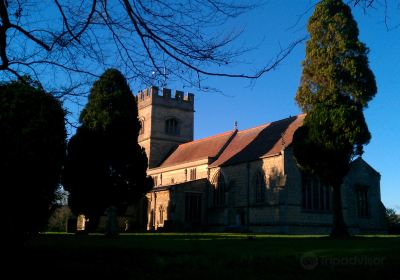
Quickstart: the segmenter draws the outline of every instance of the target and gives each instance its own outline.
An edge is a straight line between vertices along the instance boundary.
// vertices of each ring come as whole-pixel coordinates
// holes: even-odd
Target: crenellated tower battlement
[[[178,108],[185,110],[192,110],[193,112],[194,106],[194,94],[190,93],[185,94],[183,91],[175,90],[174,96],[171,93],[171,89],[164,88],[160,91],[158,87],[152,86],[148,89],[144,89],[143,91],[139,91],[136,97],[137,104],[139,109],[150,105],[151,104],[155,104]]]

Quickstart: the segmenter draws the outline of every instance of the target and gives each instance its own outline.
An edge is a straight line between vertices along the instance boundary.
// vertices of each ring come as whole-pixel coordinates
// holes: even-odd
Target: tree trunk
[[[335,238],[346,238],[350,237],[350,235],[347,229],[347,227],[344,221],[342,206],[341,189],[341,185],[339,184],[334,186],[333,187],[333,227],[331,232],[330,237]]]

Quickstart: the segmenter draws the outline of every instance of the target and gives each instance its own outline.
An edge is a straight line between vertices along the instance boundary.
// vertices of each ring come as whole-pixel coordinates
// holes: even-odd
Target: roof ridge
[[[290,116],[286,118],[271,122],[266,123],[253,127],[242,130],[235,129],[227,131],[214,135],[188,142],[179,144],[173,152],[168,156],[165,159],[158,167],[163,167],[205,158],[209,158],[209,164],[212,166],[221,161],[221,156],[224,155],[227,149],[234,150],[238,148],[231,147],[231,143],[241,143],[241,141],[245,141],[248,145],[258,138],[266,133],[260,134],[272,126],[272,131],[276,131],[275,126],[280,127],[287,126],[286,130],[291,126],[293,122],[297,123],[297,119],[302,119],[301,115],[298,116]],[[271,148],[272,149],[274,147],[275,143]]]
[[[228,150],[228,153],[224,158],[220,157],[210,164],[209,167],[213,167],[220,166],[224,164],[241,153],[252,143],[261,135],[263,135],[263,131],[268,130],[271,126],[273,131],[277,129],[282,130],[278,127],[282,127],[284,135],[285,134],[292,129],[290,128],[297,125],[294,124],[298,122],[299,119],[300,121],[305,114],[298,114],[300,115],[291,116],[278,120],[267,123],[254,127],[239,131],[236,135],[242,135],[243,139],[237,141],[250,141],[244,146],[240,142],[234,143],[235,139],[234,138],[223,151]],[[274,149],[278,140],[271,143],[270,149],[260,156],[265,156]],[[231,151],[229,152],[229,148],[231,147]],[[230,147],[231,143],[234,146]],[[282,137],[281,135],[277,139]],[[221,156],[224,154],[222,152]]]
[[[202,138],[190,141],[190,142],[183,143],[178,145],[178,147],[181,146],[187,145],[192,143],[199,142],[206,140],[207,140],[221,136],[222,136],[229,133],[233,134],[236,130],[239,133],[254,129],[261,128],[259,127],[267,126],[273,123],[279,122],[290,118],[304,116],[302,115],[307,115],[304,113],[293,116],[289,116],[289,117],[274,121],[258,125],[254,127],[247,128],[242,130],[237,129],[234,129],[220,133]]]
[[[182,146],[203,141],[218,137],[223,136],[226,134],[232,133],[230,134],[233,134],[236,130],[234,129],[232,130],[221,133],[218,133],[218,134],[206,137],[195,140],[193,140],[189,142],[184,143],[177,145],[179,146],[177,147]]]
[[[241,132],[249,131],[247,130],[255,129],[259,128],[263,126],[268,126],[272,124],[273,123],[281,122],[282,121],[292,118],[297,117],[295,118],[302,117],[304,115],[306,115],[306,113],[301,113],[303,114],[299,114],[297,115],[291,116],[281,119],[274,121],[273,121],[266,123],[253,127],[248,128],[241,130],[239,130],[239,134]]]
[[[268,126],[272,123],[274,122],[268,122],[270,123],[265,123],[257,126],[248,128],[241,130],[238,131],[238,133],[245,132],[251,130],[260,128],[264,126]]]

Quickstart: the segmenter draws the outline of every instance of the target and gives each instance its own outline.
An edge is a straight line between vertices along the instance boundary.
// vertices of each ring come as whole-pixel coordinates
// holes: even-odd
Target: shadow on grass
[[[123,234],[117,239],[108,239],[100,235],[77,236],[73,235],[47,234],[41,235],[26,244],[23,260],[31,276],[39,276],[43,279],[71,279],[76,278],[109,279],[234,279],[332,279],[353,277],[359,279],[399,279],[400,273],[400,237],[389,238],[385,236],[357,237],[347,240],[333,240],[323,236],[294,236],[242,234],[182,234]]]

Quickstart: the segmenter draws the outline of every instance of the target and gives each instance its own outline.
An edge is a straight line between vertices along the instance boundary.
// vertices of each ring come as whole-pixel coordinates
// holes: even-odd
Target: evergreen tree
[[[60,102],[51,95],[45,92],[38,84],[33,82],[28,78],[24,77],[24,79],[0,85],[0,177],[2,189],[1,202],[3,217],[2,221],[3,229],[6,233],[14,236],[31,235],[43,230],[46,225],[51,211],[50,207],[54,199],[56,190],[60,183],[61,168],[65,155],[66,146],[65,113]]]
[[[368,65],[368,48],[358,40],[358,27],[352,16],[350,8],[340,0],[323,0],[317,6],[308,23],[310,38],[306,46],[306,57],[303,63],[303,70],[300,85],[296,95],[297,104],[307,113],[302,127],[296,132],[294,140],[294,154],[301,168],[306,171],[315,173],[323,182],[332,187],[333,191],[333,228],[330,236],[337,237],[344,237],[349,235],[343,217],[341,201],[341,187],[344,176],[348,173],[351,160],[356,156],[361,156],[363,151],[363,145],[367,144],[371,137],[363,114],[363,110],[375,95],[377,90],[374,76]]]
[[[98,217],[103,215],[107,207],[113,206],[122,211],[130,204],[137,200],[152,187],[153,183],[150,177],[146,177],[147,163],[147,157],[144,150],[139,145],[137,140],[140,127],[136,101],[123,75],[115,69],[109,69],[93,84],[88,102],[80,116],[80,126],[69,142],[68,146],[64,177],[65,189],[70,192],[70,204],[75,214],[82,213],[90,217],[89,224],[93,230],[97,225]]]

